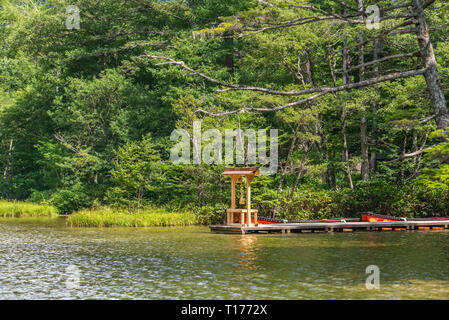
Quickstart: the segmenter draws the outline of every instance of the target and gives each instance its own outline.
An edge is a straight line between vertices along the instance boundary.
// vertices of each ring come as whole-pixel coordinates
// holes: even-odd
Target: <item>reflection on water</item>
[[[449,299],[449,231],[437,231],[315,234],[267,235],[223,235],[210,233],[208,227],[158,228],[67,228],[63,219],[0,219],[0,299],[236,299]],[[365,270],[371,263],[380,267],[380,290],[367,290],[365,286],[366,275]]]
[[[258,248],[256,247],[257,239],[258,239],[256,235],[249,235],[245,236],[241,236],[239,239],[240,253],[240,260],[239,260],[242,269],[247,270],[253,272],[257,272],[257,254]]]

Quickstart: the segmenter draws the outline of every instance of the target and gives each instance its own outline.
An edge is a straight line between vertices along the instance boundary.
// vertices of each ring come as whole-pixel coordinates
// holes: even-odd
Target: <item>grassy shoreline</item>
[[[56,208],[50,205],[30,203],[26,202],[0,200],[0,217],[54,217],[58,216]]]
[[[68,225],[74,227],[139,227],[162,226],[186,226],[198,224],[197,218],[195,216],[193,212],[173,212],[162,209],[145,208],[138,213],[131,213],[125,210],[102,207],[104,208],[82,210],[75,212],[68,217],[67,222]]]

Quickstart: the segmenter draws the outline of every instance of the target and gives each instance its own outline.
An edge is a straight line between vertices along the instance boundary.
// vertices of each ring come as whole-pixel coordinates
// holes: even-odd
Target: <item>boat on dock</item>
[[[280,233],[284,234],[310,232],[340,232],[363,231],[377,231],[440,230],[449,229],[449,217],[410,218],[397,217],[382,215],[370,212],[362,213],[360,218],[349,218],[316,220],[286,220],[263,217],[258,217],[258,224],[250,226],[237,224],[223,225],[214,225],[210,226],[211,231],[219,233],[234,233],[243,234],[266,233]]]
[[[225,167],[223,174],[231,177],[231,208],[227,210],[226,224],[222,225],[214,225],[210,226],[211,231],[222,233],[237,233],[241,234],[256,233],[280,233],[303,232],[335,232],[358,231],[381,231],[447,229],[449,228],[449,217],[410,218],[398,217],[383,215],[372,212],[362,212],[359,218],[338,218],[318,220],[288,220],[258,216],[258,210],[251,208],[251,184],[255,177],[260,176],[259,167],[236,167],[238,168]],[[236,184],[240,183],[240,199],[238,204],[245,207],[241,208],[237,208],[236,197]],[[246,188],[246,197],[244,197],[243,181],[245,181]]]

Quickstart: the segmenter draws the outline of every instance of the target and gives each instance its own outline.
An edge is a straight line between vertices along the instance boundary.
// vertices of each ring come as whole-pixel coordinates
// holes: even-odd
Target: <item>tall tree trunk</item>
[[[353,189],[353,183],[352,179],[350,166],[349,161],[349,154],[347,142],[346,131],[346,122],[347,112],[346,107],[343,103],[340,120],[341,122],[341,131],[343,147],[343,154],[342,159],[344,163],[345,161],[346,167],[346,172],[350,188]],[[343,85],[348,84],[350,80],[348,72],[349,66],[349,53],[347,47],[347,41],[345,37],[342,53],[343,57]]]
[[[408,129],[404,130],[404,135],[402,151],[402,156],[400,164],[400,170],[401,182],[403,182],[405,178],[405,170],[404,161],[405,157],[404,156],[407,152],[407,147],[408,141],[407,136],[408,138]]]
[[[437,67],[433,46],[431,42],[425,13],[422,0],[413,0],[413,6],[417,19],[417,35],[421,58],[426,68],[426,71],[424,75],[429,93],[432,107],[436,116],[436,124],[439,129],[444,129],[449,127],[449,114],[447,108],[446,101],[442,87]]]
[[[346,116],[347,116],[346,112],[346,108],[344,105],[342,109],[341,120],[341,132],[342,136],[343,148],[342,160],[346,165],[346,172],[348,180],[349,185],[351,189],[354,189],[353,184],[349,160],[349,153],[347,144],[346,129]]]
[[[415,160],[415,169],[413,174],[412,177],[418,175],[423,155],[423,153],[422,153],[418,155],[418,156]],[[428,134],[426,133],[422,142],[421,146],[416,148],[415,151],[422,150],[424,149],[428,138]]]
[[[283,184],[288,168],[289,163],[293,152],[296,145],[297,135],[299,130],[301,126],[301,123],[299,122],[296,127],[294,131],[294,133],[290,147],[287,157],[286,161],[283,167],[281,167],[281,174],[277,192],[279,196],[282,190]],[[274,218],[279,210],[282,209],[278,206],[273,207],[272,217]]]
[[[366,111],[364,108],[362,111],[360,128],[361,134],[360,132],[361,140],[361,151],[362,157],[361,172],[362,180],[369,180],[370,163],[369,158],[368,140],[367,131],[367,126]],[[361,107],[365,108],[365,105]]]
[[[322,120],[320,115],[319,119],[317,120],[319,121],[318,126],[318,132],[317,132],[320,137],[320,142],[318,145],[319,151],[324,154],[324,157],[326,161],[327,165],[327,169],[325,175],[325,181],[330,189],[335,189],[336,185],[336,183],[335,170],[333,165],[330,161],[330,157],[329,152],[327,146],[327,137],[321,125]]]
[[[291,199],[294,195],[296,190],[299,183],[299,181],[302,175],[305,163],[306,156],[301,160],[298,170],[293,187],[291,191],[290,197]],[[307,155],[308,150],[307,149],[306,153]]]
[[[365,103],[362,99],[361,111],[360,128],[361,151],[362,161],[361,168],[361,172],[362,180],[369,180],[369,166],[370,168],[369,159],[368,139],[367,134],[367,125],[366,108]],[[359,71],[359,81],[365,80],[365,67],[363,67],[364,63],[364,54],[365,46],[363,45],[364,39],[363,32],[359,30],[359,35],[358,35],[360,47],[359,59],[358,63],[362,66]],[[364,7],[363,0],[357,0],[359,12],[364,12]]]
[[[340,120],[341,124],[341,130],[343,149],[342,159],[346,166],[346,172],[350,188],[353,189],[353,184],[349,160],[349,153],[347,144],[346,129],[346,122],[347,112],[345,104],[343,104],[341,114]],[[345,35],[342,51],[342,57],[343,85],[347,85],[350,81],[350,77],[348,72],[349,68],[350,60],[349,52],[347,44],[347,39]],[[345,0],[345,5],[343,11],[343,15],[346,15],[347,7],[347,0]]]
[[[306,56],[307,60],[306,61],[305,68],[306,66],[306,73],[308,78],[308,82],[314,86],[316,85],[315,77],[314,75],[313,60],[310,53],[307,49],[304,49],[303,52]]]
[[[4,177],[6,177],[8,173],[10,165],[11,154],[13,146],[13,139],[11,139],[10,142],[9,147],[8,154],[5,166],[4,173],[3,172]]]
[[[376,141],[377,123],[376,124],[377,102],[375,101],[374,100],[372,110],[374,117],[372,125],[371,136],[372,143],[375,145]],[[381,57],[380,56],[382,49],[382,44],[381,39],[377,38],[376,38],[374,42],[373,55],[373,60],[377,60]],[[371,149],[370,160],[370,173],[373,174],[376,172],[377,164],[377,155],[375,151]],[[374,68],[374,76],[377,77],[379,76],[379,68],[377,64],[376,64]],[[377,87],[376,85],[375,88]]]
[[[299,122],[296,127],[294,131],[294,133],[290,147],[285,164],[284,165],[281,169],[281,175],[278,187],[277,194],[280,194],[282,190],[283,184],[288,168],[292,154],[296,145],[297,135],[299,130],[301,126],[301,123]]]

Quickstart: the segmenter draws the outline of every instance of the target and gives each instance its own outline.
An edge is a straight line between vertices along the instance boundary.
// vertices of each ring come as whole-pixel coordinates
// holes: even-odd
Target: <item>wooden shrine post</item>
[[[231,178],[231,208],[227,210],[227,225],[238,224],[245,226],[251,226],[258,225],[257,215],[258,211],[251,208],[251,183],[255,176],[260,176],[260,173],[258,171],[258,167],[240,167],[235,168],[225,167],[224,175],[229,175]],[[246,208],[236,208],[236,202],[235,200],[236,192],[235,193],[236,182],[240,179],[245,176],[246,184]],[[238,222],[236,222],[235,214],[237,214]],[[242,179],[240,183],[243,183]],[[251,219],[253,215],[254,219]]]
[[[238,178],[234,176],[231,176],[231,209],[236,209],[235,194],[235,190],[236,182]],[[231,219],[231,215],[227,214],[227,223],[229,226],[232,222]]]

